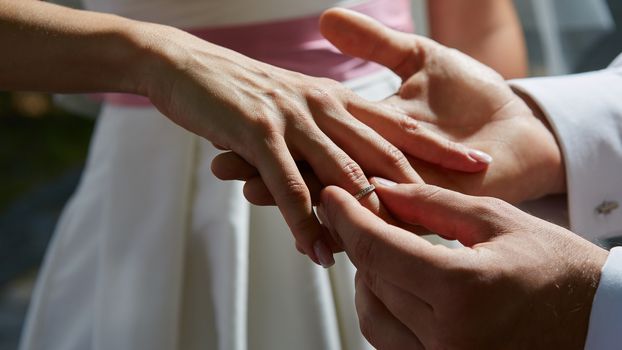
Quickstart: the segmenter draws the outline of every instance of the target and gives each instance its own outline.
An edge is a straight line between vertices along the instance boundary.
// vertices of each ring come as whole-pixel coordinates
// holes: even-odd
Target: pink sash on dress
[[[265,23],[221,27],[189,29],[188,32],[211,43],[228,48],[252,58],[275,66],[312,76],[329,78],[339,81],[344,81],[364,76],[380,69],[379,65],[356,58],[343,55],[322,36],[319,30],[319,15]],[[406,32],[413,32],[413,25],[409,0],[371,0],[348,8],[372,17],[391,28]],[[136,95],[116,93],[107,93],[98,96],[108,103],[126,106],[150,106],[148,98]]]

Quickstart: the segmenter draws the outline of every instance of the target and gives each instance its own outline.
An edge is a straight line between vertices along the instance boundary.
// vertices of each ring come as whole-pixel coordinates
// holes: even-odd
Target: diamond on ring
[[[375,187],[372,183],[372,185],[366,187],[362,189],[355,194],[354,195],[355,199],[359,200],[366,196],[367,195],[375,191]]]

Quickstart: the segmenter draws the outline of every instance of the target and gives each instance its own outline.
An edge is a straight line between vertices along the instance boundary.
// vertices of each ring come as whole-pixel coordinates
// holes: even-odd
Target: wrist
[[[200,39],[182,30],[169,26],[143,22],[135,22],[129,32],[129,37],[136,52],[136,59],[131,69],[133,93],[148,97],[164,113],[169,112],[171,97],[175,95],[175,91],[188,77],[192,82],[200,72],[203,78],[210,76],[215,79],[222,79],[223,71],[216,66],[222,61],[217,58],[228,57],[223,61],[229,61],[229,56],[235,53]]]
[[[151,97],[164,86],[163,82],[167,81],[171,71],[175,70],[175,55],[174,51],[179,51],[173,37],[180,35],[182,31],[173,27],[145,22],[131,21],[125,26],[124,35],[126,45],[132,59],[127,61],[126,69],[128,81],[127,92],[140,95],[147,97]]]
[[[574,249],[565,248],[566,264],[568,268],[569,278],[566,285],[560,284],[562,293],[559,297],[560,305],[559,316],[563,324],[559,337],[568,341],[567,348],[574,344],[583,348],[587,336],[593,301],[600,281],[601,273],[609,252],[576,236],[572,238],[579,240],[579,246]]]
[[[534,119],[535,119],[539,128],[546,130],[544,134],[548,136],[537,146],[536,150],[541,156],[541,165],[537,168],[538,174],[534,174],[542,179],[541,183],[543,184],[540,195],[541,196],[566,193],[566,174],[564,161],[560,145],[552,126],[545,115],[543,111],[535,101],[528,95],[515,89],[514,92],[525,104],[530,110]]]

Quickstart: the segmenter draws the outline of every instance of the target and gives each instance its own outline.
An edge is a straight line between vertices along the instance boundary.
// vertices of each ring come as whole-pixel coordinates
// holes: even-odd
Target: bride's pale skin
[[[172,27],[130,20],[112,15],[74,10],[38,1],[0,0],[0,46],[4,50],[0,58],[0,90],[31,90],[55,92],[124,92],[147,96],[160,111],[175,123],[223,148],[233,151],[258,171],[296,238],[296,246],[317,263],[329,264],[334,247],[313,212],[310,193],[297,167],[297,161],[304,161],[323,184],[340,186],[352,194],[368,186],[368,176],[377,175],[401,182],[421,182],[420,178],[408,162],[405,153],[432,163],[441,162],[458,170],[476,173],[486,168],[490,159],[478,152],[422,129],[412,133],[412,145],[421,144],[402,151],[357,119],[386,116],[407,119],[398,109],[365,101],[335,81],[311,77],[270,66],[209,43]],[[374,193],[362,201],[373,212],[379,213],[379,200]]]

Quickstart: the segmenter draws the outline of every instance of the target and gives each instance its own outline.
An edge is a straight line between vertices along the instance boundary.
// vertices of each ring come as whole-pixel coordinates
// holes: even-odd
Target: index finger
[[[386,280],[411,292],[424,300],[429,300],[434,296],[445,268],[452,257],[451,249],[441,246],[436,246],[421,238],[409,232],[386,223],[361,205],[350,195],[345,190],[332,186],[321,192],[321,208],[330,232],[341,242],[348,255],[356,267],[363,272],[374,272]]]

